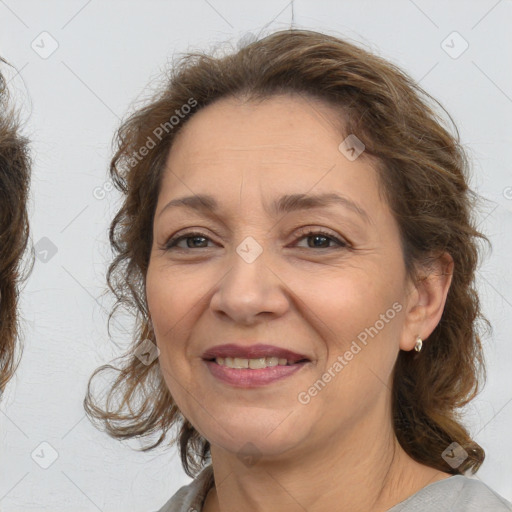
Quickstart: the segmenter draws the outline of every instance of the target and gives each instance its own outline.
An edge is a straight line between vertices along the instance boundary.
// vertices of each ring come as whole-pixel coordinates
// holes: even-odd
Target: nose
[[[220,282],[212,297],[210,305],[213,312],[225,319],[229,318],[235,323],[248,325],[263,321],[268,321],[269,316],[279,317],[289,309],[289,302],[287,288],[280,276],[267,265],[266,258],[261,254],[253,261],[242,256],[238,253],[234,253],[231,259],[229,268]]]

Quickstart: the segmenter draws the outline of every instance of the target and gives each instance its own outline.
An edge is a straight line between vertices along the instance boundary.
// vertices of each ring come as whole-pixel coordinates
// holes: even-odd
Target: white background
[[[107,171],[112,136],[121,119],[157,84],[159,76],[175,53],[209,48],[225,41],[235,43],[246,34],[295,27],[315,29],[357,41],[403,68],[449,110],[458,125],[462,139],[474,162],[473,188],[488,201],[479,216],[479,227],[490,236],[494,248],[477,275],[485,313],[495,327],[493,335],[484,340],[489,372],[487,387],[465,412],[471,432],[488,453],[478,477],[508,499],[512,501],[512,336],[512,277],[510,261],[512,250],[512,184],[511,159],[512,71],[511,2],[491,0],[449,2],[445,0],[345,1],[233,1],[227,0],[155,1],[100,0],[30,1],[0,0],[0,54],[12,63],[19,73],[4,69],[27,122],[25,132],[32,138],[34,161],[30,211],[33,244],[47,237],[58,250],[46,263],[38,259],[22,295],[22,306],[25,346],[22,362],[0,405],[0,509],[6,512],[35,511],[115,511],[146,512],[157,509],[182,485],[191,481],[183,472],[176,451],[160,449],[144,455],[94,429],[84,417],[82,402],[88,377],[94,369],[119,353],[106,335],[106,315],[111,300],[101,295],[105,289],[105,273],[110,257],[106,231],[120,199],[109,188]],[[454,31],[458,31],[470,47],[457,58],[452,58],[440,44]],[[52,450],[41,442],[49,443],[59,456],[47,470],[40,467],[30,455],[37,449],[48,457]],[[32,47],[32,42],[42,53],[58,43],[57,51],[44,60]],[[462,48],[463,41],[454,39],[452,52]],[[92,194],[99,188],[106,192],[102,200]]]

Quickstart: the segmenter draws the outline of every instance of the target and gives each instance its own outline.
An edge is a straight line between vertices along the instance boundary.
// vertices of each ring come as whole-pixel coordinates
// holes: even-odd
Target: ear
[[[409,351],[414,348],[417,336],[421,337],[423,341],[427,339],[438,324],[442,316],[447,296],[452,280],[454,264],[453,259],[449,253],[445,252],[428,264],[428,269],[423,267],[420,280],[415,283],[409,282],[409,291],[405,314],[404,324],[400,341],[400,349]]]

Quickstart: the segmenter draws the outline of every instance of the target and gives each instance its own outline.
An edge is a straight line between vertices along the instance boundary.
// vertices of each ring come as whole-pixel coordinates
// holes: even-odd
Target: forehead
[[[337,147],[341,139],[342,117],[326,104],[316,99],[295,95],[278,95],[259,101],[234,98],[224,98],[202,109],[191,117],[177,137],[171,153],[179,153],[182,146],[186,146],[188,156],[204,156],[226,150],[231,152],[232,157],[243,159],[245,152],[249,150],[253,153],[260,153],[269,157],[282,155],[290,158],[294,156],[302,158],[307,162],[313,160],[317,155],[316,145]]]
[[[168,157],[162,183],[161,197],[167,201],[177,196],[204,193],[217,194],[229,201],[230,192],[247,197],[293,193],[298,194],[339,192],[363,203],[379,202],[377,176],[370,159],[362,157],[350,162],[338,148],[344,138],[341,114],[322,101],[295,95],[282,95],[259,101],[244,100],[233,98],[222,99],[202,109],[190,118],[176,138]]]

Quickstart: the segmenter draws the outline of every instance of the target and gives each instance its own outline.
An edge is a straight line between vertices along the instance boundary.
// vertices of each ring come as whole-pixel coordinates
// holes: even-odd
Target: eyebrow
[[[292,194],[284,195],[271,204],[270,210],[266,209],[276,216],[280,214],[307,209],[326,207],[333,205],[340,205],[352,211],[357,214],[367,223],[373,223],[366,211],[357,204],[348,198],[334,193],[325,193],[316,195],[296,194]],[[158,216],[160,216],[167,210],[174,207],[180,207],[197,211],[217,217],[219,208],[218,203],[214,197],[202,194],[197,195],[187,196],[174,199],[167,203],[160,212]]]

